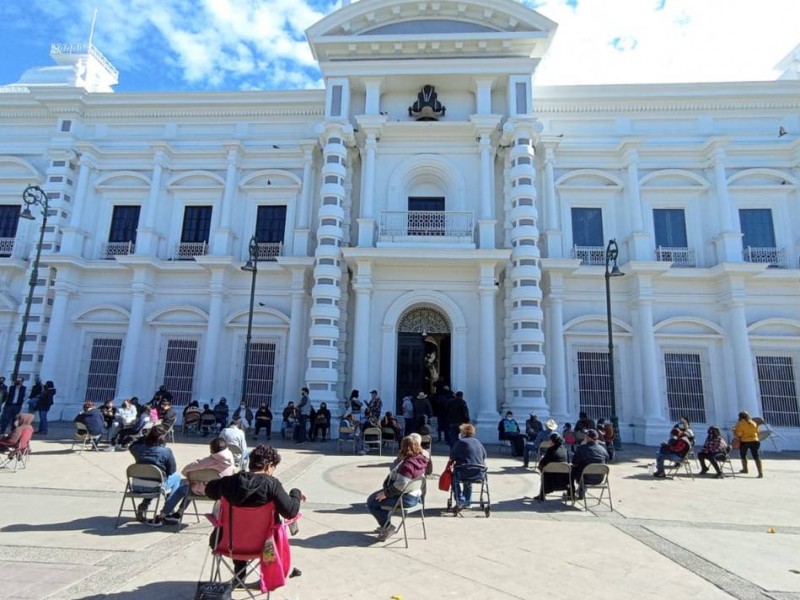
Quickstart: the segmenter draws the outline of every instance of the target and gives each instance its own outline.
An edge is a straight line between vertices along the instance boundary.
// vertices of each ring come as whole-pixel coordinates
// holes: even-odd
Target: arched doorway
[[[433,397],[445,385],[450,386],[451,372],[451,328],[446,316],[432,307],[415,307],[408,310],[399,320],[397,347],[396,411],[400,412],[403,397],[408,395],[416,396],[421,390]]]

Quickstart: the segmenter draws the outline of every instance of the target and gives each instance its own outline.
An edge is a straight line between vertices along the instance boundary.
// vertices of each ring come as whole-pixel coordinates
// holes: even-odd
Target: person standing
[[[754,421],[746,411],[741,411],[738,416],[739,420],[734,427],[734,436],[739,439],[739,445],[740,457],[742,465],[741,473],[748,474],[747,451],[749,450],[754,461],[758,472],[758,478],[763,478],[762,460],[760,456],[759,424]]]
[[[0,419],[0,434],[4,434],[7,427],[13,424],[17,416],[21,411],[25,397],[26,392],[26,388],[21,377],[17,377],[16,381],[9,389]]]
[[[311,406],[309,399],[309,390],[306,386],[301,389],[301,396],[296,406],[298,421],[294,431],[294,439],[295,443],[301,444],[305,443],[307,434],[306,430],[308,423]]]
[[[424,392],[419,392],[414,402],[414,415],[415,429],[409,433],[417,432],[421,433],[420,429],[423,422],[429,423],[433,417],[433,409],[430,401]],[[430,431],[422,435],[431,435]]]
[[[33,413],[37,410],[38,402],[42,392],[43,386],[40,378],[37,374],[35,377],[34,383],[31,389],[29,397],[28,406],[28,412]]]
[[[462,391],[457,391],[452,402],[451,402],[446,416],[448,425],[448,444],[452,448],[459,439],[459,429],[462,424],[469,423],[470,419],[468,406],[464,400]]]
[[[370,415],[374,416],[376,419],[380,419],[382,414],[382,401],[378,394],[378,391],[373,389],[370,393],[370,398],[367,403],[367,408],[369,411]]]
[[[38,415],[39,417],[38,434],[47,435],[48,431],[48,413],[54,402],[54,398],[56,391],[53,381],[48,380],[44,385],[37,404]]]

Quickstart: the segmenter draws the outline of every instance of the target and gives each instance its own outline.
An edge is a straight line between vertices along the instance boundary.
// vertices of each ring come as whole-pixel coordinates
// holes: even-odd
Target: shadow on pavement
[[[143,598],[150,600],[173,600],[177,598],[190,598],[194,597],[197,583],[193,582],[178,581],[164,581],[144,585],[132,591],[113,593],[106,593],[82,597],[82,600],[139,600]]]
[[[34,532],[57,531],[81,531],[86,534],[102,536],[133,535],[150,532],[155,529],[128,519],[121,519],[121,528],[115,529],[116,516],[105,516],[101,515],[77,519],[65,522],[32,524],[20,523],[10,525],[0,528],[1,532]],[[128,523],[136,527],[125,527]]]
[[[376,542],[376,536],[374,532],[362,531],[334,530],[321,534],[301,539],[293,538],[291,542],[291,547],[298,547],[316,549],[328,549],[344,547],[358,547],[370,545]]]

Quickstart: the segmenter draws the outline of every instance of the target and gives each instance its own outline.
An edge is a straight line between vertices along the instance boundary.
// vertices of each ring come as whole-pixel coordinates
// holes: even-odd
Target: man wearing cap
[[[543,426],[541,421],[539,421],[537,415],[531,412],[529,418],[525,424],[526,430],[525,432],[528,440],[532,440],[537,434],[543,431]]]
[[[526,443],[523,458],[523,464],[526,469],[529,465],[529,462],[531,453],[537,454],[542,442],[549,441],[551,433],[556,433],[558,428],[558,423],[552,418],[546,421],[544,429],[537,433],[530,442]]]
[[[370,398],[367,402],[367,407],[366,407],[369,411],[370,415],[375,417],[376,419],[380,419],[383,413],[382,410],[382,401],[378,394],[378,391],[373,389],[370,393]]]
[[[583,443],[579,445],[572,459],[572,480],[579,485],[577,492],[576,499],[582,499],[585,491],[580,487],[581,476],[585,467],[590,464],[604,464],[608,462],[609,457],[605,446],[597,442],[599,435],[596,429],[589,429],[584,432],[584,438]],[[602,479],[602,475],[588,477],[586,482],[590,484],[599,483]]]

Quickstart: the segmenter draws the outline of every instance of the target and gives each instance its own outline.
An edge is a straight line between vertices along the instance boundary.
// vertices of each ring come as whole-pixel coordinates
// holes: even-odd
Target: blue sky
[[[61,0],[0,0],[0,85],[15,82],[28,67],[51,65],[48,53],[52,42],[86,42],[95,7],[99,11],[93,41],[121,73],[117,91],[286,89],[321,87],[320,77],[304,38],[304,30],[340,5],[341,0],[92,0],[71,3]],[[529,5],[560,25],[551,52],[540,68],[536,83],[546,85],[608,83],[763,80],[777,77],[772,67],[800,42],[797,0],[545,0],[524,0]]]

